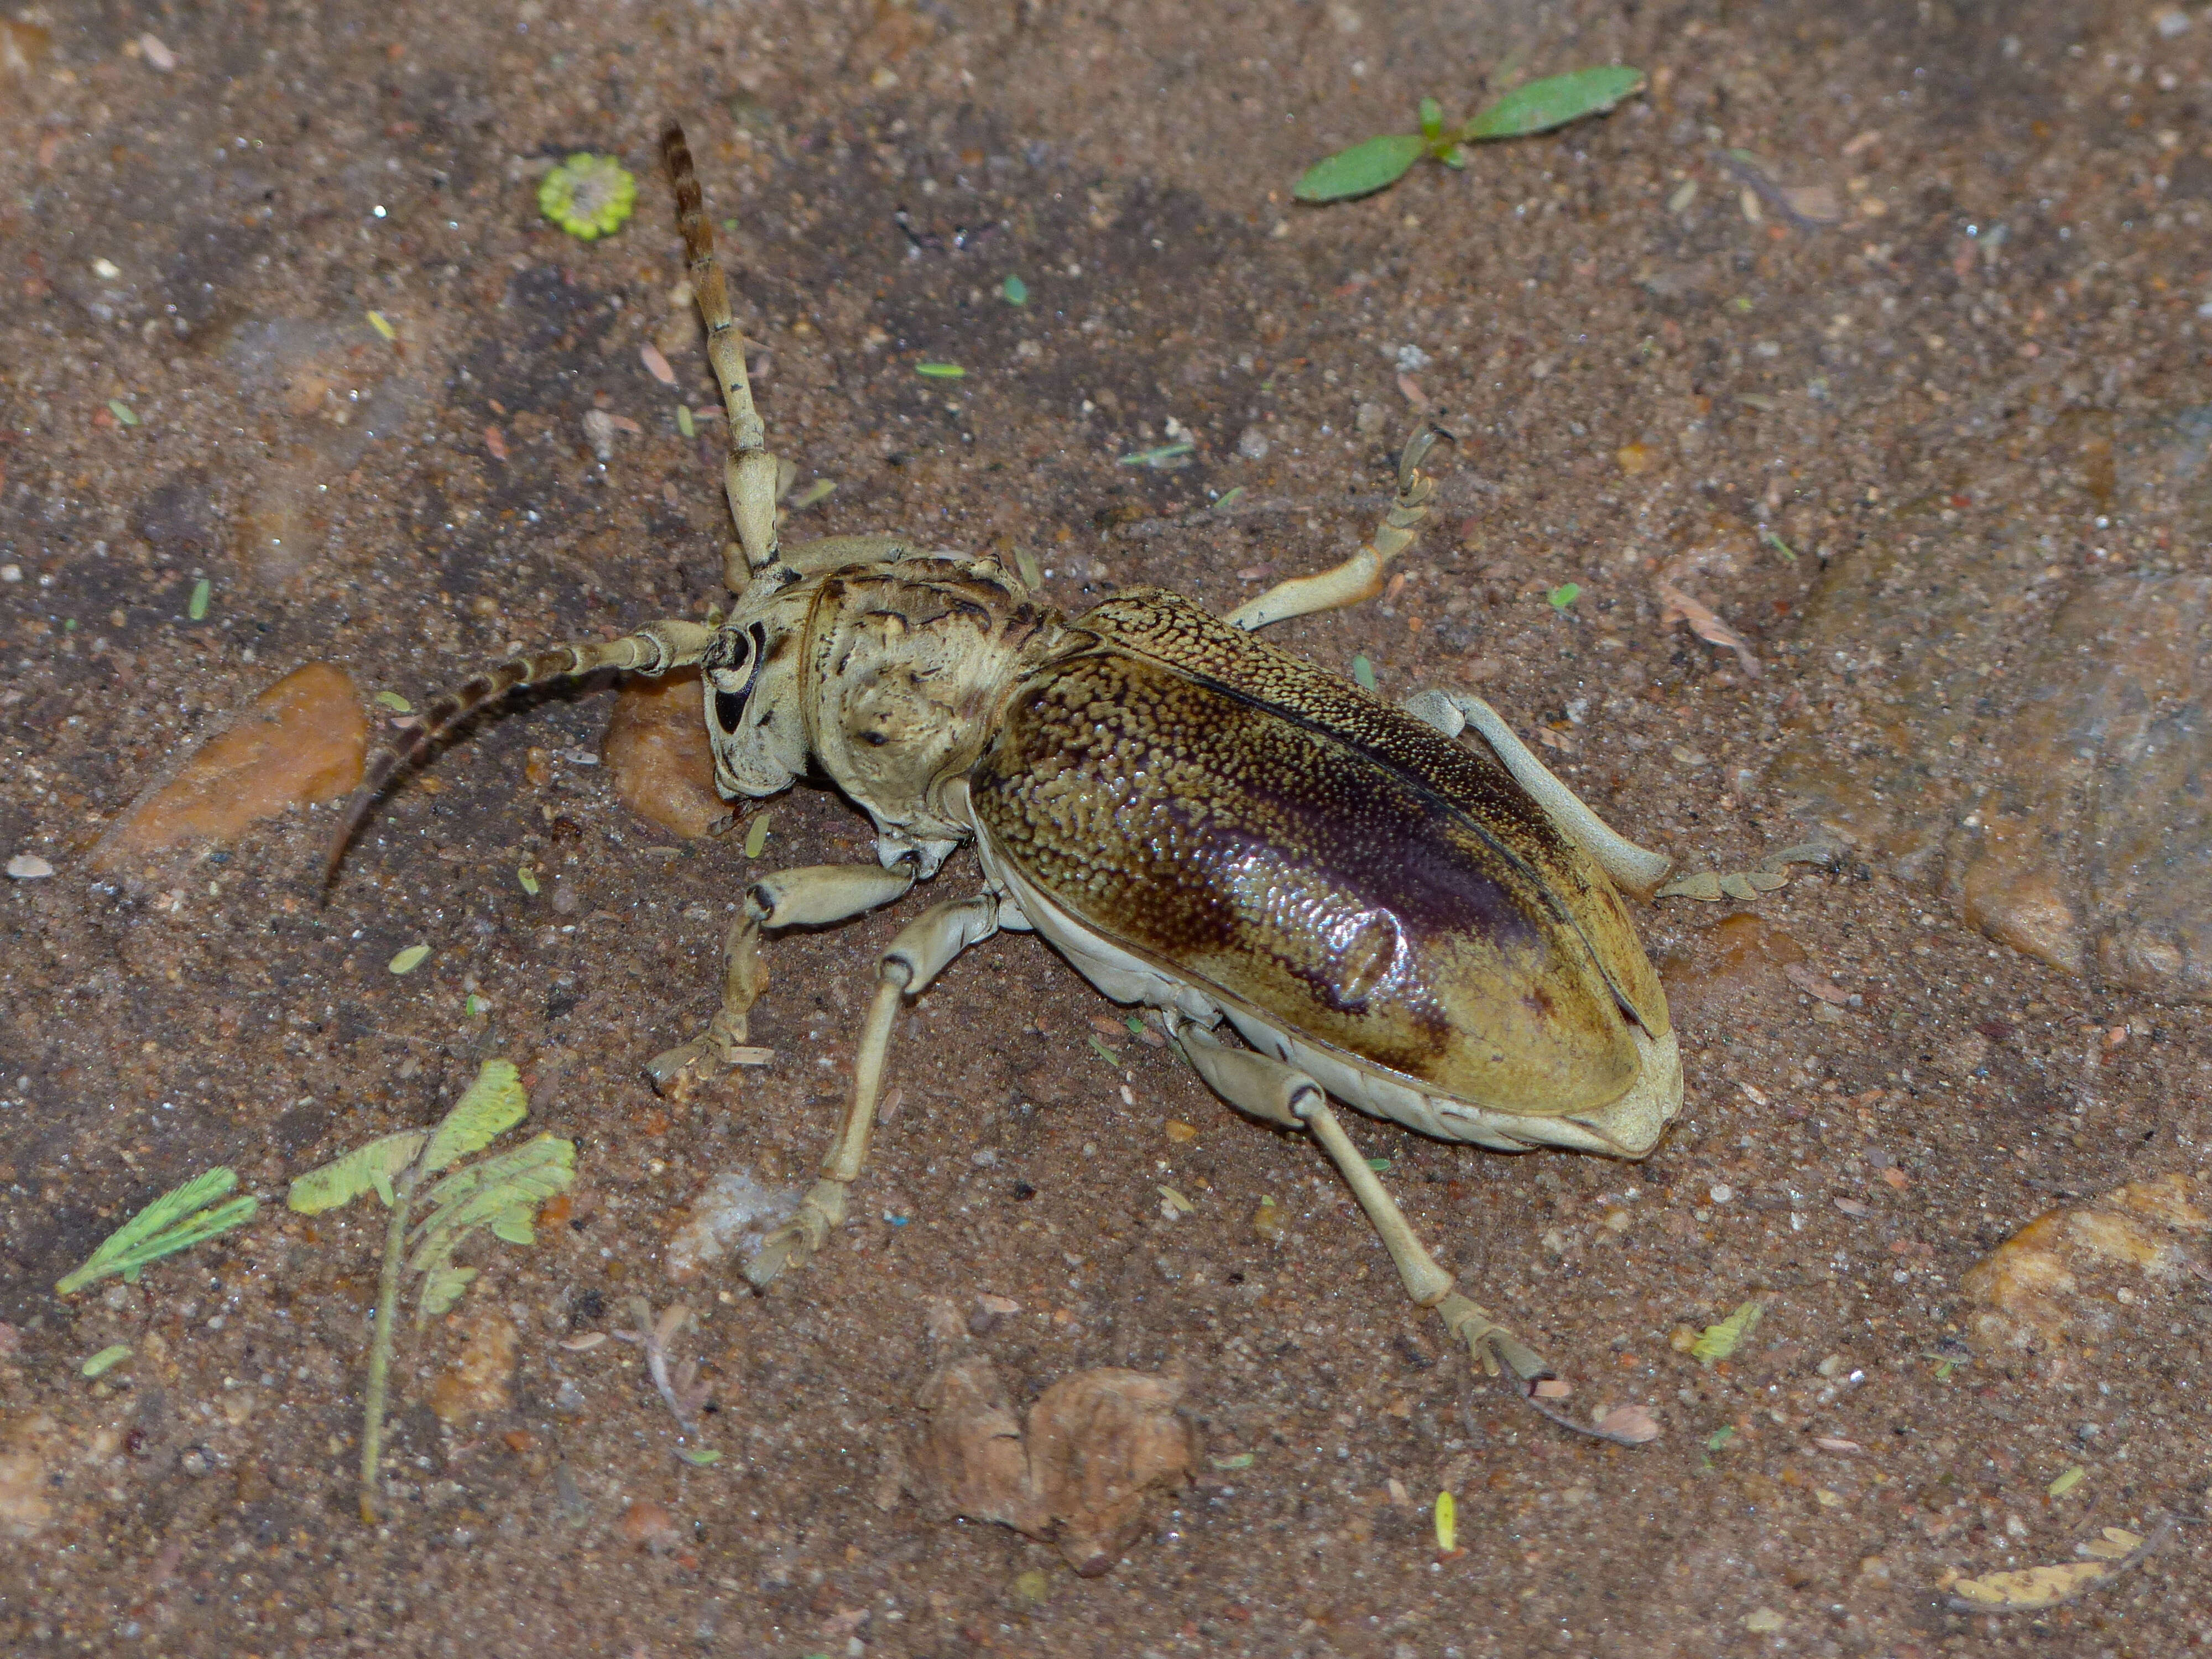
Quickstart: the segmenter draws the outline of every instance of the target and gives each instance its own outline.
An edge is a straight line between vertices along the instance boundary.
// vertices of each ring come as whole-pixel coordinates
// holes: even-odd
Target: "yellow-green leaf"
[[[1331,155],[1310,168],[1297,182],[1293,192],[1297,200],[1317,203],[1351,198],[1369,194],[1397,181],[1422,154],[1426,143],[1419,134],[1382,136]]]
[[[478,1151],[527,1115],[527,1099],[514,1063],[501,1057],[485,1060],[468,1090],[437,1127],[422,1158],[425,1172],[436,1172]]]
[[[102,1278],[119,1273],[129,1282],[136,1282],[142,1267],[242,1223],[255,1213],[258,1201],[251,1195],[208,1207],[237,1186],[234,1170],[218,1166],[162,1194],[103,1242],[86,1262],[56,1283],[57,1292],[66,1296]]]
[[[2081,1483],[2086,1477],[2086,1468],[2077,1464],[2069,1468],[2050,1483],[2047,1491],[2049,1497],[2055,1499],[2063,1497]]]
[[[966,370],[961,366],[951,362],[925,362],[916,364],[916,372],[925,377],[935,379],[958,379],[965,377]]]
[[[480,1270],[473,1268],[443,1266],[427,1275],[420,1292],[418,1327],[422,1319],[442,1315],[457,1303]]]
[[[1690,1350],[1693,1357],[1708,1366],[1731,1357],[1762,1317],[1763,1304],[1755,1297],[1741,1304],[1731,1315],[1719,1323],[1706,1327]]]
[[[1627,65],[1591,68],[1528,83],[1498,100],[1470,119],[1462,130],[1462,137],[1470,141],[1517,137],[1544,131],[1591,114],[1606,112],[1643,84],[1643,71]]]
[[[196,581],[189,598],[187,608],[187,617],[195,622],[204,620],[208,613],[211,595],[211,583],[209,579],[202,578]]]
[[[87,1378],[97,1378],[131,1356],[133,1350],[129,1344],[116,1344],[105,1348],[86,1358],[81,1365],[81,1374]]]
[[[1450,1491],[1439,1491],[1435,1503],[1434,1519],[1435,1535],[1439,1551],[1447,1555],[1456,1550],[1456,1506],[1455,1495]]]
[[[414,1161],[428,1139],[427,1130],[404,1131],[380,1138],[295,1179],[289,1188],[287,1206],[296,1212],[315,1214],[341,1206],[366,1191],[375,1190],[388,1206],[392,1203],[392,1180]]]
[[[540,890],[539,884],[533,872],[527,866],[518,866],[517,878],[519,884],[527,896],[536,896]]]
[[[392,957],[387,964],[389,971],[396,975],[404,975],[411,972],[428,957],[431,948],[426,944],[418,944],[403,949]]]
[[[757,859],[763,852],[769,831],[772,811],[757,811],[749,823],[743,847],[744,855],[748,859]]]
[[[392,324],[379,311],[372,309],[366,312],[366,319],[376,333],[383,339],[389,343],[397,339],[397,331]]]
[[[404,714],[412,713],[412,705],[407,698],[393,691],[385,690],[377,693],[374,701],[381,706],[396,713]]]

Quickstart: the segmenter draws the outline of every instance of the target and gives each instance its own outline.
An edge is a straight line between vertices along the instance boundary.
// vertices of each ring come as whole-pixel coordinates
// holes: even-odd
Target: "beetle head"
[[[705,718],[714,763],[716,787],[726,799],[769,797],[787,787],[806,769],[808,757],[799,668],[806,618],[822,580],[781,565],[756,574],[731,616],[717,629],[701,658]]]

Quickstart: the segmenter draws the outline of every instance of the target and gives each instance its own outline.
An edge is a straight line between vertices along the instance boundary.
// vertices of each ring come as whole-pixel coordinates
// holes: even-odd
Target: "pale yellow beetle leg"
[[[1382,592],[1388,563],[1413,543],[1434,492],[1434,481],[1419,468],[1437,434],[1426,428],[1408,441],[1401,455],[1399,490],[1382,525],[1371,541],[1339,566],[1314,574],[1288,579],[1231,613],[1224,620],[1249,631],[1297,616],[1354,605]]]
[[[1402,705],[1407,713],[1453,738],[1472,725],[1516,780],[1544,811],[1591,857],[1616,884],[1647,898],[1673,866],[1671,855],[1643,848],[1615,832],[1562,782],[1520,740],[1508,723],[1484,700],[1470,694],[1431,690],[1411,697]]]
[[[1455,1340],[1465,1343],[1487,1375],[1496,1376],[1502,1366],[1524,1382],[1552,1376],[1552,1369],[1511,1332],[1455,1288],[1452,1277],[1429,1253],[1390,1194],[1358,1151],[1330,1107],[1320,1085],[1297,1068],[1257,1051],[1228,1048],[1200,1027],[1178,1021],[1176,1032],[1186,1053],[1207,1085],[1237,1109],[1269,1122],[1308,1130],[1330,1155],[1390,1255],[1410,1297],[1420,1306],[1435,1310]]]
[[[853,1091],[836,1139],[818,1179],[807,1192],[793,1218],[770,1233],[745,1271],[754,1286],[763,1288],[819,1249],[845,1217],[847,1189],[864,1167],[879,1097],[892,1027],[905,997],[925,988],[960,951],[998,932],[998,899],[988,893],[939,904],[902,929],[880,958],[878,983],[856,1050]]]
[[[660,1053],[645,1070],[657,1091],[666,1095],[678,1087],[685,1073],[703,1081],[746,1044],[750,1009],[768,983],[768,974],[758,956],[763,930],[793,926],[823,926],[841,921],[897,900],[910,889],[915,875],[910,864],[896,869],[857,865],[794,867],[754,882],[726,939],[723,1001],[706,1030],[696,1039]]]

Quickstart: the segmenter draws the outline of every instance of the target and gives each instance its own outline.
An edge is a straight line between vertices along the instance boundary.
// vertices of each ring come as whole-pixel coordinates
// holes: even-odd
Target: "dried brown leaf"
[[[1698,638],[1735,652],[1747,677],[1757,678],[1763,671],[1748,642],[1708,607],[1662,576],[1654,585],[1663,608],[1660,624],[1664,629],[1678,620],[1686,622]]]

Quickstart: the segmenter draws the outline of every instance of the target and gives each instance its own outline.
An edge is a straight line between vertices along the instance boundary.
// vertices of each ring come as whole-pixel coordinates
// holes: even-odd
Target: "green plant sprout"
[[[1631,66],[1613,65],[1589,68],[1526,84],[1491,103],[1456,129],[1447,128],[1438,100],[1424,97],[1419,105],[1419,133],[1377,137],[1329,156],[1306,171],[1293,190],[1296,199],[1314,204],[1369,195],[1396,182],[1425,155],[1457,170],[1466,165],[1462,145],[1536,134],[1609,109],[1644,85],[1644,72]]]
[[[569,234],[586,241],[613,233],[631,216],[638,191],[635,178],[614,158],[578,152],[549,172],[541,181],[537,196],[541,212]]]
[[[56,1283],[57,1293],[68,1296],[109,1275],[120,1274],[125,1281],[135,1284],[143,1266],[246,1223],[258,1212],[258,1199],[251,1194],[217,1205],[214,1201],[230,1193],[237,1184],[236,1173],[226,1166],[200,1175],[158,1198],[107,1238],[86,1262]]]
[[[574,1183],[574,1143],[546,1135],[447,1175],[419,1195],[426,1217],[410,1230],[420,1182],[481,1150],[528,1114],[526,1098],[512,1061],[486,1060],[468,1091],[434,1129],[402,1131],[377,1139],[293,1181],[287,1202],[293,1211],[310,1215],[341,1206],[372,1190],[389,1209],[367,1381],[360,1498],[364,1523],[378,1522],[377,1481],[395,1322],[404,1275],[419,1274],[416,1328],[457,1304],[478,1270],[453,1265],[455,1251],[483,1229],[505,1242],[526,1246],[533,1242],[538,1206]]]

